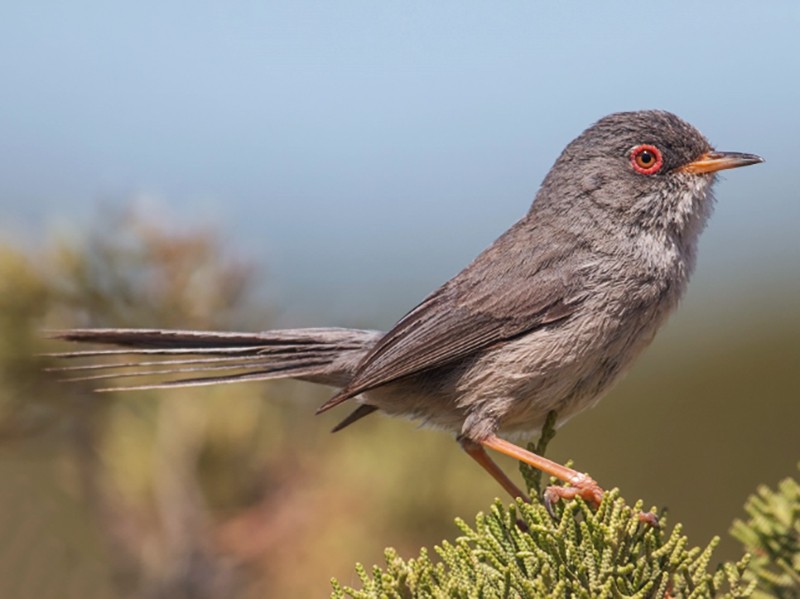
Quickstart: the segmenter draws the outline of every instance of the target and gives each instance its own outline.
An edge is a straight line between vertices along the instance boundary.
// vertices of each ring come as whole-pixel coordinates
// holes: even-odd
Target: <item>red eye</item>
[[[630,158],[632,167],[639,173],[647,175],[653,174],[659,171],[663,165],[663,161],[661,153],[656,146],[644,144],[635,147],[631,152]]]

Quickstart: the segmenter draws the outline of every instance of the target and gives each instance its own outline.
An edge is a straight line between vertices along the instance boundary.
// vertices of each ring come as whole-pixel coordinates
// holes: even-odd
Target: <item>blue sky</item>
[[[752,290],[775,279],[798,277],[800,201],[797,160],[800,155],[800,4],[793,2],[650,3],[655,7],[629,3],[459,2],[162,2],[114,3],[92,1],[6,3],[0,22],[0,235],[30,239],[56,228],[78,231],[102,204],[141,201],[169,221],[218,223],[235,251],[257,258],[267,271],[273,294],[304,318],[386,324],[463,266],[526,210],[542,178],[564,145],[599,117],[618,110],[665,108],[696,124],[719,149],[760,153],[768,163],[726,175],[717,189],[718,208],[701,246],[699,294]]]

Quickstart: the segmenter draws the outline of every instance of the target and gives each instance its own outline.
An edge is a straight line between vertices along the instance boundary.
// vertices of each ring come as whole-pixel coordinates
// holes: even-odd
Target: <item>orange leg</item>
[[[571,485],[571,487],[549,487],[545,493],[545,502],[550,503],[561,498],[570,499],[579,496],[586,501],[598,506],[603,496],[603,489],[590,477],[533,453],[496,436],[492,435],[479,442],[482,447],[497,451],[529,465],[545,473],[555,477]],[[503,481],[474,455],[466,450],[493,475],[504,488],[509,489]],[[496,470],[500,470],[490,459],[487,454],[486,458]],[[506,479],[510,485],[514,486],[512,482],[501,472],[502,477]],[[462,440],[462,446],[466,443]]]
[[[526,450],[494,435],[493,435],[479,442],[463,438],[459,439],[462,448],[474,459],[511,495],[529,501],[527,497],[487,454],[484,448],[493,449],[568,483],[571,487],[551,486],[546,489],[543,497],[544,503],[551,515],[553,516],[552,503],[561,499],[572,499],[577,496],[596,506],[600,504],[604,491],[591,477]],[[659,520],[656,514],[648,512],[639,513],[639,521],[654,528],[659,528]]]
[[[481,466],[514,498],[521,497],[526,503],[530,501],[526,494],[517,486],[489,456],[482,445],[468,439],[459,439],[459,442],[466,453],[476,461]]]

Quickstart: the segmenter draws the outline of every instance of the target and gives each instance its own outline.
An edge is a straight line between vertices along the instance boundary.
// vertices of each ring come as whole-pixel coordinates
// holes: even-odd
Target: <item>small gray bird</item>
[[[338,387],[340,391],[318,409],[320,413],[350,399],[358,405],[334,430],[338,430],[376,411],[406,417],[453,432],[463,448],[513,496],[525,496],[486,453],[485,448],[505,453],[570,484],[548,490],[548,500],[578,496],[597,504],[603,491],[592,478],[531,453],[497,435],[540,431],[548,412],[557,411],[559,424],[596,402],[621,377],[677,305],[694,267],[698,238],[713,208],[712,187],[717,171],[763,162],[756,155],[715,151],[701,133],[675,115],[660,110],[612,114],[595,123],[566,147],[544,180],[528,213],[471,263],[402,318],[387,332],[334,328],[278,330],[254,334],[164,330],[84,329],[56,332],[59,339],[116,345],[124,349],[60,353],[61,357],[99,357],[133,354],[142,361],[71,366],[65,370],[106,369],[81,379],[158,375],[163,382],[123,388],[148,389],[292,378]],[[115,372],[135,366],[140,370]]]

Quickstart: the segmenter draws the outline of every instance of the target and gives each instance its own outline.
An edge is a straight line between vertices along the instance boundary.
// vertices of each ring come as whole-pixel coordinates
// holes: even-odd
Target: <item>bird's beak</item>
[[[743,153],[710,151],[702,155],[697,159],[678,168],[678,171],[697,174],[708,173],[713,173],[721,170],[735,168],[764,162],[764,159],[756,155]]]

